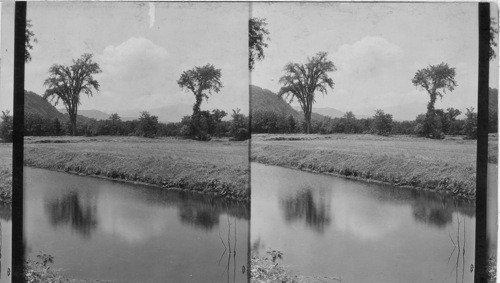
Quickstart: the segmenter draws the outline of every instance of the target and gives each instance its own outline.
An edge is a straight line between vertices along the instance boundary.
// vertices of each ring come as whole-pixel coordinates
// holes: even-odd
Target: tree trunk
[[[202,100],[203,98],[201,94],[197,94],[195,95],[196,101],[193,107],[193,112],[192,119],[194,131],[194,135],[197,139],[201,139],[200,134],[201,130],[200,132],[200,111]]]
[[[436,133],[438,129],[436,129],[435,120],[435,110],[434,106],[436,101],[437,95],[432,93],[430,93],[430,100],[427,106],[426,121],[426,127],[425,131],[426,133],[426,137],[430,138],[431,136],[435,138]]]
[[[311,126],[311,110],[307,109],[305,112],[306,131],[307,134],[310,134]]]

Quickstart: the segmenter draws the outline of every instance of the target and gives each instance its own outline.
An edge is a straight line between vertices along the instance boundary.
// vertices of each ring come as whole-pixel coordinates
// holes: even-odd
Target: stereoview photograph
[[[32,282],[247,282],[249,276],[248,255],[250,204],[248,151],[249,147],[248,3],[207,3],[45,2],[27,4],[24,138],[24,225],[26,265],[25,281]],[[12,23],[2,27],[3,44],[13,44],[14,4],[2,3],[2,21]],[[2,92],[12,93],[12,77],[2,80]],[[8,156],[10,149],[2,145],[2,155]]]
[[[250,30],[251,53],[254,57],[251,76],[251,254],[251,282],[474,282],[477,112],[478,92],[478,3],[253,3]],[[493,110],[497,112],[498,77],[497,36],[498,11],[493,4],[491,11],[490,94]],[[496,113],[491,118],[491,143],[495,148],[490,159],[492,176],[496,176],[497,142]],[[489,236],[491,257],[489,269],[494,274],[496,267],[496,225],[494,221]],[[496,191],[491,201],[495,216]],[[496,179],[491,178],[491,188],[496,190]]]

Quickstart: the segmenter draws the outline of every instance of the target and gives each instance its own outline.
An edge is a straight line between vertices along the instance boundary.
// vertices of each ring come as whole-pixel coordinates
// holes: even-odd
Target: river
[[[118,282],[246,282],[248,266],[249,207],[239,203],[226,201],[202,195],[168,190],[147,186],[130,184],[39,169],[25,168],[25,232],[27,255],[31,260],[42,254],[48,254],[54,257],[54,267],[71,278],[108,280]]]
[[[251,169],[252,196],[251,203],[252,216],[251,235],[252,250],[260,256],[266,256],[266,250],[275,249],[283,252],[282,264],[294,273],[319,282],[438,282],[473,282],[473,273],[470,266],[474,263],[475,208],[473,203],[438,194],[352,180],[253,163]]]

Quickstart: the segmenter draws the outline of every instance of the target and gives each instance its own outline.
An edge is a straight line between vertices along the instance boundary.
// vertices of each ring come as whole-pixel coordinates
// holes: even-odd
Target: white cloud
[[[319,100],[317,106],[330,105],[343,111],[353,111],[360,114],[368,115],[372,114],[370,109],[369,113],[364,113],[366,107],[369,105],[376,108],[383,108],[395,98],[399,97],[402,90],[407,91],[406,86],[410,80],[399,80],[395,74],[402,75],[405,71],[402,62],[404,55],[403,49],[397,45],[377,36],[367,36],[353,43],[341,45],[336,52],[333,52],[331,57],[336,65],[338,70],[332,74],[335,84],[335,88],[331,94]]]
[[[371,36],[367,36],[352,44],[343,44],[334,55],[338,68],[343,73],[350,76],[355,75],[373,75],[378,74],[385,69],[389,68],[403,57],[404,52],[399,46],[388,41],[381,37]]]
[[[98,59],[102,62],[101,68],[102,66],[103,73],[120,80],[131,80],[144,78],[157,71],[161,66],[165,64],[164,60],[168,57],[168,53],[166,49],[155,44],[150,40],[140,37],[139,38],[133,37],[115,47],[112,45],[106,47]]]
[[[148,98],[160,95],[164,90],[166,82],[165,76],[167,72],[169,55],[166,49],[154,43],[148,39],[140,37],[131,37],[126,41],[116,46],[111,45],[106,47],[96,58],[102,68],[102,73],[96,76],[101,85],[101,91],[102,96],[97,96],[89,101],[89,107],[93,108],[100,104],[103,105],[113,105],[114,109],[123,108],[130,108],[130,104],[136,107],[150,107],[153,105]]]

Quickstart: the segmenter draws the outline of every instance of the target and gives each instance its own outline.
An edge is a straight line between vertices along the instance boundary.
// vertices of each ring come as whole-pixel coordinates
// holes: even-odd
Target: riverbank
[[[432,191],[442,192],[469,199],[475,199],[475,189],[476,141],[457,138],[449,138],[442,140],[434,140],[405,136],[396,136],[386,137],[370,135],[350,135],[344,134],[322,135],[279,135],[259,134],[252,136],[252,142],[251,161],[324,174],[331,174],[366,181],[387,183],[396,186],[412,187]]]
[[[249,202],[249,188],[248,141],[238,142],[223,140],[216,140],[207,142],[179,139],[151,139],[135,137],[96,137],[92,138],[78,137],[25,137],[24,164],[27,166],[90,176],[101,177],[130,182],[139,182],[174,189],[198,192],[241,201]]]
[[[0,143],[0,202],[5,203],[10,203],[12,200],[12,143]]]

